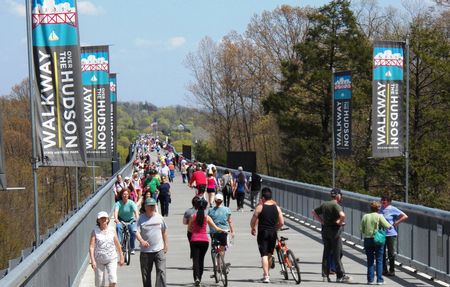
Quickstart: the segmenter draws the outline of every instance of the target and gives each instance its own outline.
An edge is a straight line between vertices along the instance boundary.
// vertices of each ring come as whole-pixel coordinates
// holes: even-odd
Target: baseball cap
[[[126,176],[124,179],[125,181],[130,180],[130,177]]]
[[[145,201],[145,206],[150,205],[154,205],[152,206],[156,205],[156,200],[153,198],[147,198]]]
[[[333,188],[330,192],[330,194],[333,198],[334,197],[338,195],[342,195],[342,194],[341,190],[337,188]]]
[[[219,200],[223,201],[223,195],[220,193],[219,193],[215,195],[215,200]]]
[[[238,169],[238,171],[243,171],[243,167],[241,166],[239,166]]]
[[[109,217],[108,213],[104,211],[100,211],[97,215],[97,219],[103,218],[104,217],[108,218]]]

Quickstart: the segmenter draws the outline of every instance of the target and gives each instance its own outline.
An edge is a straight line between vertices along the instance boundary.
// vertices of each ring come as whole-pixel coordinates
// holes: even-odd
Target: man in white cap
[[[216,206],[209,209],[208,214],[217,226],[224,230],[229,230],[232,237],[234,237],[234,226],[233,221],[231,216],[231,212],[229,208],[222,205],[223,197],[222,193],[217,193],[215,197],[215,202]],[[221,233],[217,232],[212,228],[210,231],[212,241],[216,241],[219,242],[221,248],[221,252],[223,252],[224,248],[227,244],[227,239],[228,233]]]
[[[154,263],[156,268],[156,287],[166,287],[166,255],[168,248],[168,243],[167,226],[162,216],[156,212],[156,200],[152,198],[147,198],[144,203],[145,207],[145,213],[142,213],[139,218],[137,228],[136,237],[141,246],[140,261],[142,280],[144,287],[152,287],[151,280],[151,274]]]

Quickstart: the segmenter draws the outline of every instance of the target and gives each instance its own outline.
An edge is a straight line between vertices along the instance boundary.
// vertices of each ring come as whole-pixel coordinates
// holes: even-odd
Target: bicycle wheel
[[[219,281],[219,278],[217,270],[218,270],[217,263],[217,255],[218,255],[215,251],[214,247],[212,247],[211,252],[211,256],[213,264],[213,275],[216,283],[220,282]]]
[[[288,275],[284,258],[285,256],[283,250],[277,247],[276,249],[277,253],[277,255],[281,268],[281,273],[284,277],[285,281],[286,280],[288,279]]]
[[[223,284],[224,287],[226,287],[228,282],[227,277],[227,267],[224,258],[224,256],[219,254],[218,258],[219,260],[219,265],[218,263],[219,268],[219,272],[220,280]]]
[[[131,250],[130,250],[128,234],[125,232],[123,235],[122,252],[123,250],[124,257],[124,261],[126,265],[130,265]]]
[[[286,264],[289,269],[292,276],[296,283],[296,284],[300,284],[301,280],[300,268],[294,254],[291,250],[288,250],[287,253],[287,260]]]

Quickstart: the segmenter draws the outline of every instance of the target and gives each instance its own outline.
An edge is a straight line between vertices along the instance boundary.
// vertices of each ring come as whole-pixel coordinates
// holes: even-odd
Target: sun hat
[[[147,198],[145,201],[145,206],[150,205],[154,205],[152,206],[156,205],[156,200],[153,198]]]
[[[103,218],[104,217],[108,218],[109,217],[108,213],[104,211],[100,211],[97,215],[97,219]]]

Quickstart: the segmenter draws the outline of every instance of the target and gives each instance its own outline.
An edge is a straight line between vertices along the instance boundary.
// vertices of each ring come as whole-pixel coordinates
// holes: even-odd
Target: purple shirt
[[[396,229],[394,226],[394,222],[398,219],[401,214],[403,214],[399,209],[391,205],[390,205],[385,208],[382,206],[380,210],[380,214],[384,214],[383,215],[388,222],[390,224],[394,227],[386,230],[386,236],[397,236],[398,234]]]

